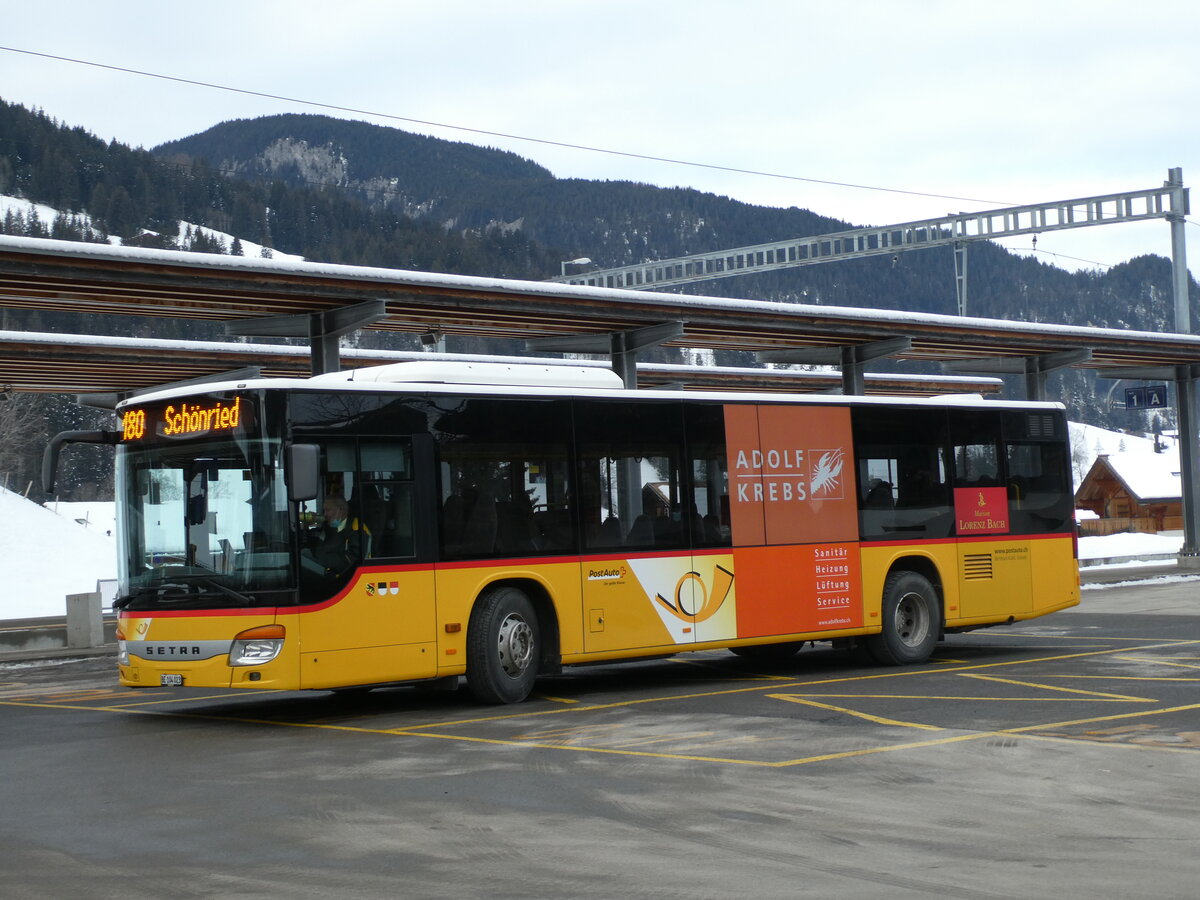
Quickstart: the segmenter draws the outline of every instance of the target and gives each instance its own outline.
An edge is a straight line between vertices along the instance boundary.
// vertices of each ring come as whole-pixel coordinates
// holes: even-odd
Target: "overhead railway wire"
[[[152,72],[14,47],[0,46],[2,51],[92,67],[101,69],[300,105],[405,123],[561,148],[708,170],[855,189],[1000,206],[1016,205],[1009,201],[975,198],[951,194],[896,188],[772,172],[600,147],[440,122],[317,101]]]

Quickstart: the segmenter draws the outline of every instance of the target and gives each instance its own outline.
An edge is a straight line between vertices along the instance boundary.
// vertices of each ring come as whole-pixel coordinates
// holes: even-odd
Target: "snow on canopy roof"
[[[986,329],[1046,337],[1126,341],[1145,340],[1196,348],[1200,341],[1196,335],[1139,331],[902,311],[726,298],[489,277],[446,274],[304,261],[224,256],[210,254],[94,244],[0,235],[0,251],[28,253],[116,261],[125,261],[262,274],[285,274],[437,289],[486,291],[526,296],[555,296],[561,298],[646,300],[680,309],[786,313],[794,316],[843,317],[861,321],[935,327],[952,327],[957,330]]]

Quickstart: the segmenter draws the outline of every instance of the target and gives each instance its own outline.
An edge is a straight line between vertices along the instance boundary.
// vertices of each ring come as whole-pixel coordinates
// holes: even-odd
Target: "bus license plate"
[[[160,685],[167,687],[182,687],[184,683],[183,674],[160,674]]]

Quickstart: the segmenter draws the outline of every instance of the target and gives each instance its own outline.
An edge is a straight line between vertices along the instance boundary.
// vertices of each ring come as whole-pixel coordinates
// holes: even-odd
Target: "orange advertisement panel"
[[[856,495],[849,408],[841,407],[763,405],[757,406],[726,405],[725,412],[728,465],[731,478],[731,517],[734,546],[771,545],[856,540],[858,532]]]
[[[727,450],[727,464],[730,477],[730,521],[734,546],[756,546],[766,543],[761,472],[761,457],[758,422],[758,407],[753,405],[725,405],[724,410]]]
[[[863,626],[863,614],[859,551],[857,542],[781,547],[734,548],[734,557],[737,585],[737,635],[742,638],[781,634],[855,628]]]
[[[958,535],[977,535],[1007,533],[1010,531],[1007,491],[1005,487],[987,487],[983,488],[954,488],[956,528]]]

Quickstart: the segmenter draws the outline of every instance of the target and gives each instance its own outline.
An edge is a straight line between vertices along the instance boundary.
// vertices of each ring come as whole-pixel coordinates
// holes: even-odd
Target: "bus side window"
[[[1072,515],[1073,505],[1064,499],[1071,497],[1067,455],[1061,442],[1021,443],[1010,442],[1006,444],[1009,501],[1013,533],[1036,533],[1060,531]]]
[[[999,458],[996,445],[992,443],[969,443],[955,445],[955,484],[959,487],[995,487],[1000,485]]]
[[[570,415],[568,406],[560,401],[526,400],[445,400],[434,430],[438,445],[441,514],[440,521],[440,551],[445,558],[477,558],[572,552],[573,540],[568,472]]]
[[[687,546],[691,532],[683,492],[683,456],[682,405],[677,403],[645,404],[581,400],[576,403],[576,430],[579,448],[579,511],[585,550],[610,551],[618,549],[675,549]]]
[[[702,547],[728,546],[732,545],[730,514],[729,483],[723,407],[714,404],[688,407],[685,411],[685,421],[690,473],[690,502],[686,512],[693,546]]]
[[[952,526],[947,453],[945,445],[946,421],[944,412],[927,410],[902,410],[861,407],[853,411],[857,472],[860,534],[867,539],[891,539],[938,538],[950,536]]]
[[[360,447],[361,463],[360,483],[362,518],[370,538],[370,557],[410,557],[414,555],[412,446],[408,439],[392,440],[362,440]]]

